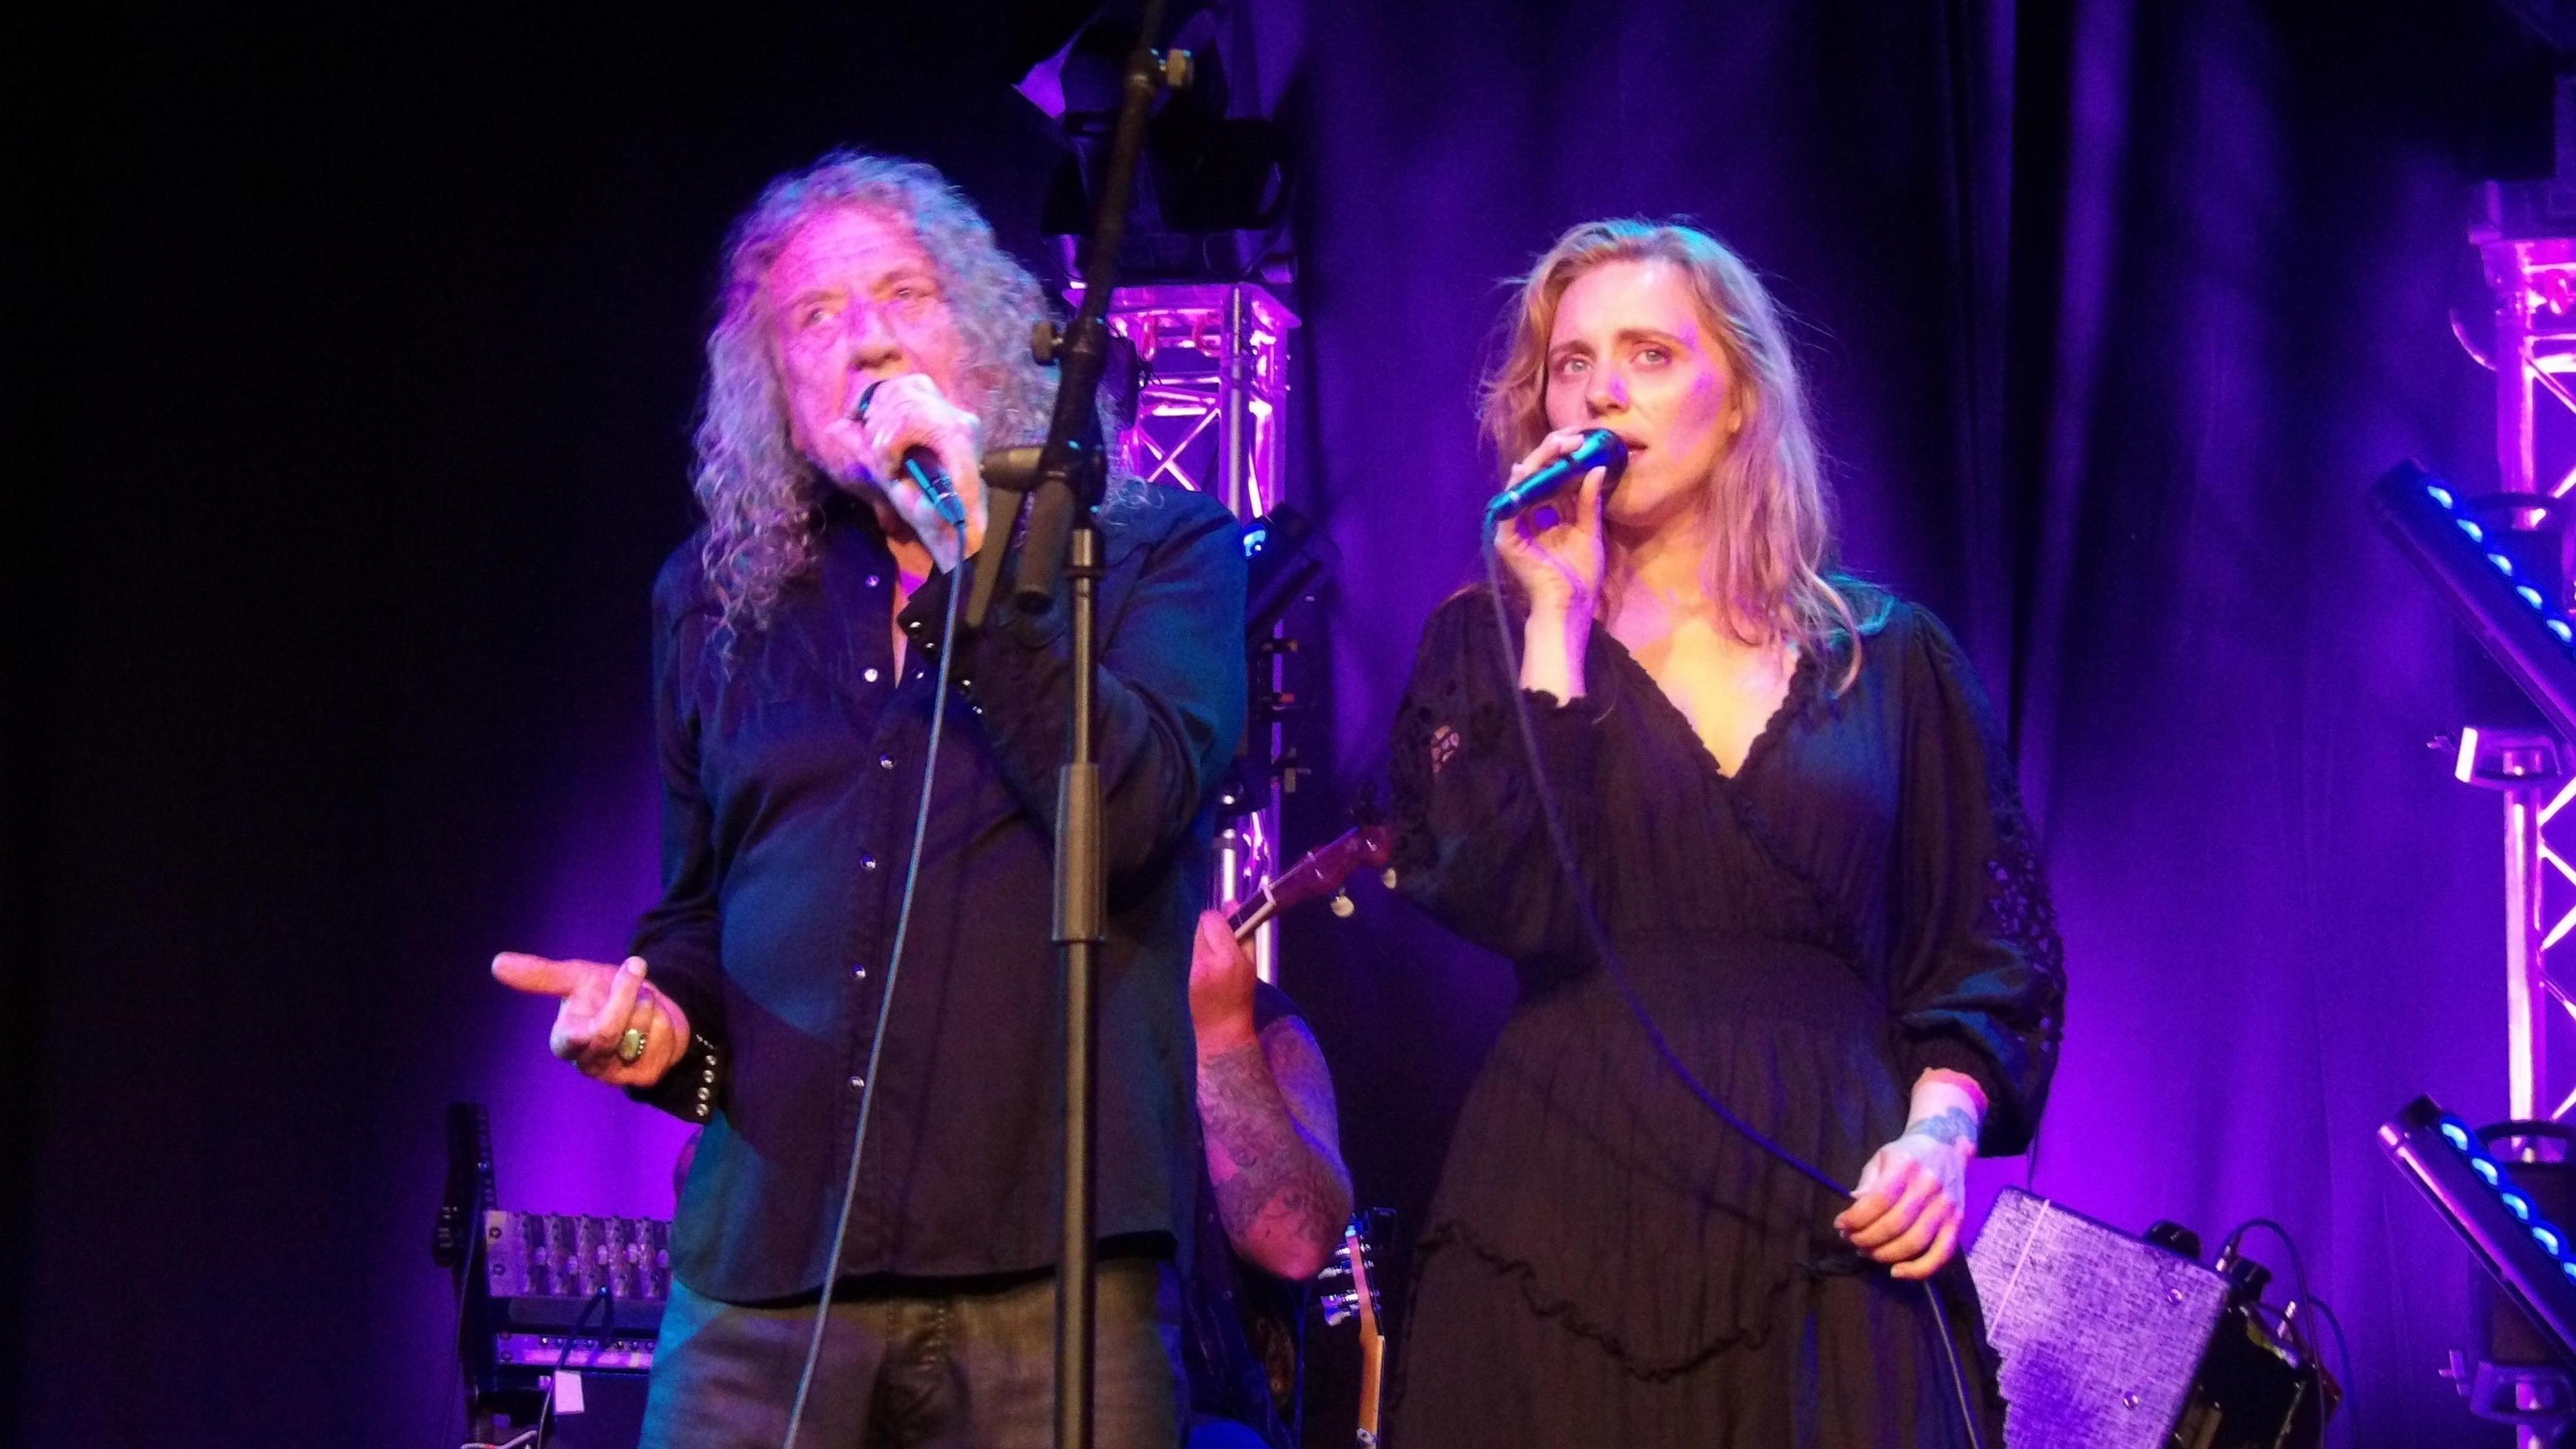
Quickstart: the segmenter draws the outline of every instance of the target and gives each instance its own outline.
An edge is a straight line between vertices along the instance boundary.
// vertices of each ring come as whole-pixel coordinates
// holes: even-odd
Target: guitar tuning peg
[[[1398,884],[1398,873],[1394,868],[1388,867],[1381,871],[1381,881],[1387,888],[1392,889],[1396,888]]]
[[[1329,908],[1334,917],[1346,919],[1354,915],[1356,910],[1355,904],[1346,891],[1337,891],[1330,899]]]

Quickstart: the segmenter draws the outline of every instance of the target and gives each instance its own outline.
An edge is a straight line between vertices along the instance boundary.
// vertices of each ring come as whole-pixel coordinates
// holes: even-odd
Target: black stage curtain
[[[0,1308],[16,1346],[0,1416],[26,1443],[456,1443],[446,1283],[425,1254],[447,1100],[491,1102],[511,1206],[667,1213],[673,1131],[543,1057],[543,1012],[483,976],[495,948],[609,955],[653,887],[644,590],[688,522],[686,432],[716,240],[762,178],[844,141],[915,152],[950,168],[1027,255],[1058,144],[998,61],[1044,7],[957,5],[558,22],[84,12],[69,43],[13,50],[62,99],[17,127],[26,266],[10,299],[27,388],[11,405],[25,449],[6,585],[18,611],[1,699],[10,1057]],[[2450,341],[2447,308],[2482,306],[2457,200],[2493,99],[2543,59],[2480,7],[2077,3],[1514,5],[1265,4],[1265,33],[1304,36],[1286,107],[1301,152],[1298,479],[1346,558],[1324,607],[1322,779],[1296,798],[1291,846],[1311,844],[1383,762],[1385,725],[1430,604],[1474,575],[1474,507],[1498,471],[1475,450],[1470,396],[1510,274],[1567,223],[1607,213],[1691,214],[1745,251],[1799,316],[1856,567],[1935,607],[1962,633],[2010,721],[2055,878],[2075,985],[2067,1052],[2035,1179],[2040,1190],[2113,1222],[2284,1220],[2350,1330],[2365,1444],[2462,1444],[2474,1431],[2432,1367],[2466,1329],[2465,1260],[2376,1154],[2371,1127],[2421,1089],[2479,1118],[2503,1110],[2497,810],[2422,746],[2461,721],[2455,631],[2362,519],[2360,488],[2402,454],[2490,484],[2488,384]],[[1333,1059],[1361,1195],[1420,1221],[1454,1105],[1509,1000],[1507,977],[1380,894],[1351,922],[1292,920],[1284,970]]]

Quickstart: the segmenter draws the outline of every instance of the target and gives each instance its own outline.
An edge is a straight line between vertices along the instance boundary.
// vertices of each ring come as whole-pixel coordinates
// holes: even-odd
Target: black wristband
[[[694,1123],[705,1124],[719,1106],[723,1078],[721,1050],[704,1035],[693,1033],[685,1054],[651,1086],[627,1088],[630,1099],[661,1109]]]

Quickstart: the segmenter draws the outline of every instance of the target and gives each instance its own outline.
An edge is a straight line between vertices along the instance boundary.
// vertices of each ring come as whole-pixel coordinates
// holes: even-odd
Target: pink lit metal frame
[[[1300,322],[1266,288],[1250,283],[1141,285],[1119,289],[1107,317],[1112,330],[1134,347],[1141,369],[1136,421],[1118,438],[1120,464],[1148,482],[1212,493],[1247,523],[1269,511],[1282,497],[1284,474],[1282,423],[1288,387],[1287,334]],[[1245,900],[1280,868],[1277,785],[1255,779],[1249,783],[1267,792],[1259,808],[1224,826],[1218,839],[1215,890],[1220,899]],[[1256,969],[1263,980],[1275,980],[1276,926],[1265,922],[1252,942]],[[1279,689],[1275,654],[1254,665],[1271,673],[1254,681],[1256,696]],[[1253,724],[1270,731],[1271,754],[1279,747],[1276,724]]]
[[[2564,1119],[2576,1105],[2576,1071],[2552,1071],[2552,1037],[2576,1041],[2576,944],[2567,944],[2576,918],[2576,812],[2576,774],[2569,774],[2567,743],[2539,739],[2481,749],[2475,730],[2463,732],[2459,777],[2499,787],[2505,806],[2509,1115],[2517,1120]],[[2565,498],[2576,488],[2576,439],[2565,426],[2542,429],[2544,412],[2563,424],[2576,417],[2576,392],[2567,380],[2576,373],[2576,237],[2509,237],[2506,227],[2491,222],[2473,230],[2497,304],[2492,348],[2486,357],[2497,383],[2497,443],[2502,491]],[[2501,220],[2502,207],[2491,202],[2489,216]],[[2566,850],[2553,841],[2553,828],[2565,838]]]

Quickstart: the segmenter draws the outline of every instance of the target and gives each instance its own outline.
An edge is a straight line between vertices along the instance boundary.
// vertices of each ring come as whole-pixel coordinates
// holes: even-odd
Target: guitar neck
[[[1362,867],[1384,867],[1392,851],[1392,833],[1383,825],[1368,825],[1351,830],[1264,881],[1255,897],[1233,908],[1228,923],[1240,943],[1284,911],[1311,901],[1333,897],[1353,871]]]
[[[1344,1240],[1344,1254],[1350,1266],[1353,1289],[1353,1301],[1358,1319],[1361,1375],[1356,1440],[1359,1449],[1375,1449],[1379,1442],[1379,1423],[1384,1337],[1376,1306],[1376,1290],[1372,1283],[1367,1242],[1361,1227],[1363,1219],[1356,1214]]]
[[[1361,1449],[1373,1449],[1379,1442],[1379,1423],[1384,1342],[1378,1335],[1371,1333],[1363,1336],[1356,1440]]]
[[[1271,887],[1266,883],[1258,895],[1236,907],[1229,919],[1229,924],[1237,943],[1248,942],[1255,933],[1279,913],[1280,905]]]

